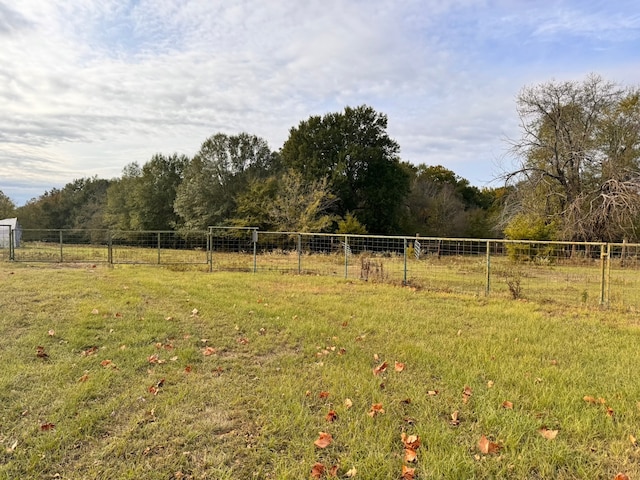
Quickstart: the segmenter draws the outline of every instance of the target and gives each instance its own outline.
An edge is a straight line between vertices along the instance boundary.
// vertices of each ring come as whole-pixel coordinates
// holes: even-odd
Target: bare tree
[[[512,152],[518,160],[517,168],[505,174],[505,181],[515,187],[507,207],[510,217],[521,214],[534,215],[558,226],[557,237],[570,240],[615,240],[635,234],[634,225],[640,213],[640,106],[638,90],[625,89],[596,75],[590,75],[582,82],[551,82],[523,89],[517,98],[517,108],[523,136],[512,144]]]

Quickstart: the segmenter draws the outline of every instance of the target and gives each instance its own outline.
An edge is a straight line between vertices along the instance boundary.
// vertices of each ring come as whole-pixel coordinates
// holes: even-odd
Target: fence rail
[[[194,265],[209,271],[270,271],[300,274],[331,275],[367,281],[392,282],[434,290],[470,293],[479,296],[489,295],[574,304],[596,304],[621,306],[628,309],[640,309],[640,244],[582,243],[394,236],[353,235],[289,232],[264,232],[251,228],[211,227],[203,232],[22,229],[19,247],[10,241],[0,249],[0,259],[21,262],[32,262],[176,265]]]

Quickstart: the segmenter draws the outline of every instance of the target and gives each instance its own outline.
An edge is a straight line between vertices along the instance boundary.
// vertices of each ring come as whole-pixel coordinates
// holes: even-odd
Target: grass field
[[[211,273],[136,266],[36,265],[0,263],[0,478],[121,479],[249,479],[354,478],[358,479],[499,478],[614,479],[619,472],[640,479],[640,384],[638,380],[640,315],[579,306],[483,297],[339,278],[271,273]]]

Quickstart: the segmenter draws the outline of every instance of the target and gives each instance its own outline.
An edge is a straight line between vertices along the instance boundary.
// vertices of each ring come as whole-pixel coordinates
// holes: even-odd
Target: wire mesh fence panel
[[[575,244],[555,242],[514,242],[502,241],[501,254],[492,253],[490,260],[490,273],[491,295],[501,295],[516,299],[520,298],[544,302],[561,302],[571,304],[600,304],[603,300],[603,281],[602,274],[604,266],[602,255],[601,244],[583,244],[577,249]]]
[[[161,254],[161,246],[158,232],[140,231],[115,231],[111,233],[111,262],[114,264],[160,264]]]
[[[608,249],[609,261],[606,273],[607,283],[606,295],[609,303],[627,308],[640,309],[640,244],[621,243],[608,245]]]
[[[254,267],[254,245],[253,241],[254,229],[222,227],[210,227],[211,243],[210,247],[211,263],[213,271],[253,271]]]
[[[475,240],[461,240],[437,238],[417,238],[407,238],[407,260],[408,282],[427,289],[476,294],[484,294],[486,290],[486,242]]]
[[[44,262],[97,263],[108,261],[108,232],[104,230],[86,230],[82,229],[66,230],[36,229],[23,229],[20,245],[14,249],[14,260],[24,262]]]
[[[300,247],[306,243],[301,240],[301,234],[291,234],[284,232],[259,232],[257,235],[256,250],[256,271],[277,271],[291,273],[303,273],[302,268],[302,258],[305,254],[301,252]]]
[[[160,246],[159,250],[160,254],[160,264],[169,264],[173,265],[182,264],[208,264],[208,235],[206,231],[172,232],[158,232],[158,236],[157,241]]]

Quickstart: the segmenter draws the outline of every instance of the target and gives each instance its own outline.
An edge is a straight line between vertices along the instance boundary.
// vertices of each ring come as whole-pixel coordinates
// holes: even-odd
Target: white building
[[[21,239],[22,229],[18,222],[18,218],[10,218],[6,219],[0,219],[0,248],[9,248],[11,245],[10,238],[10,234],[13,238],[13,248],[19,247]]]

